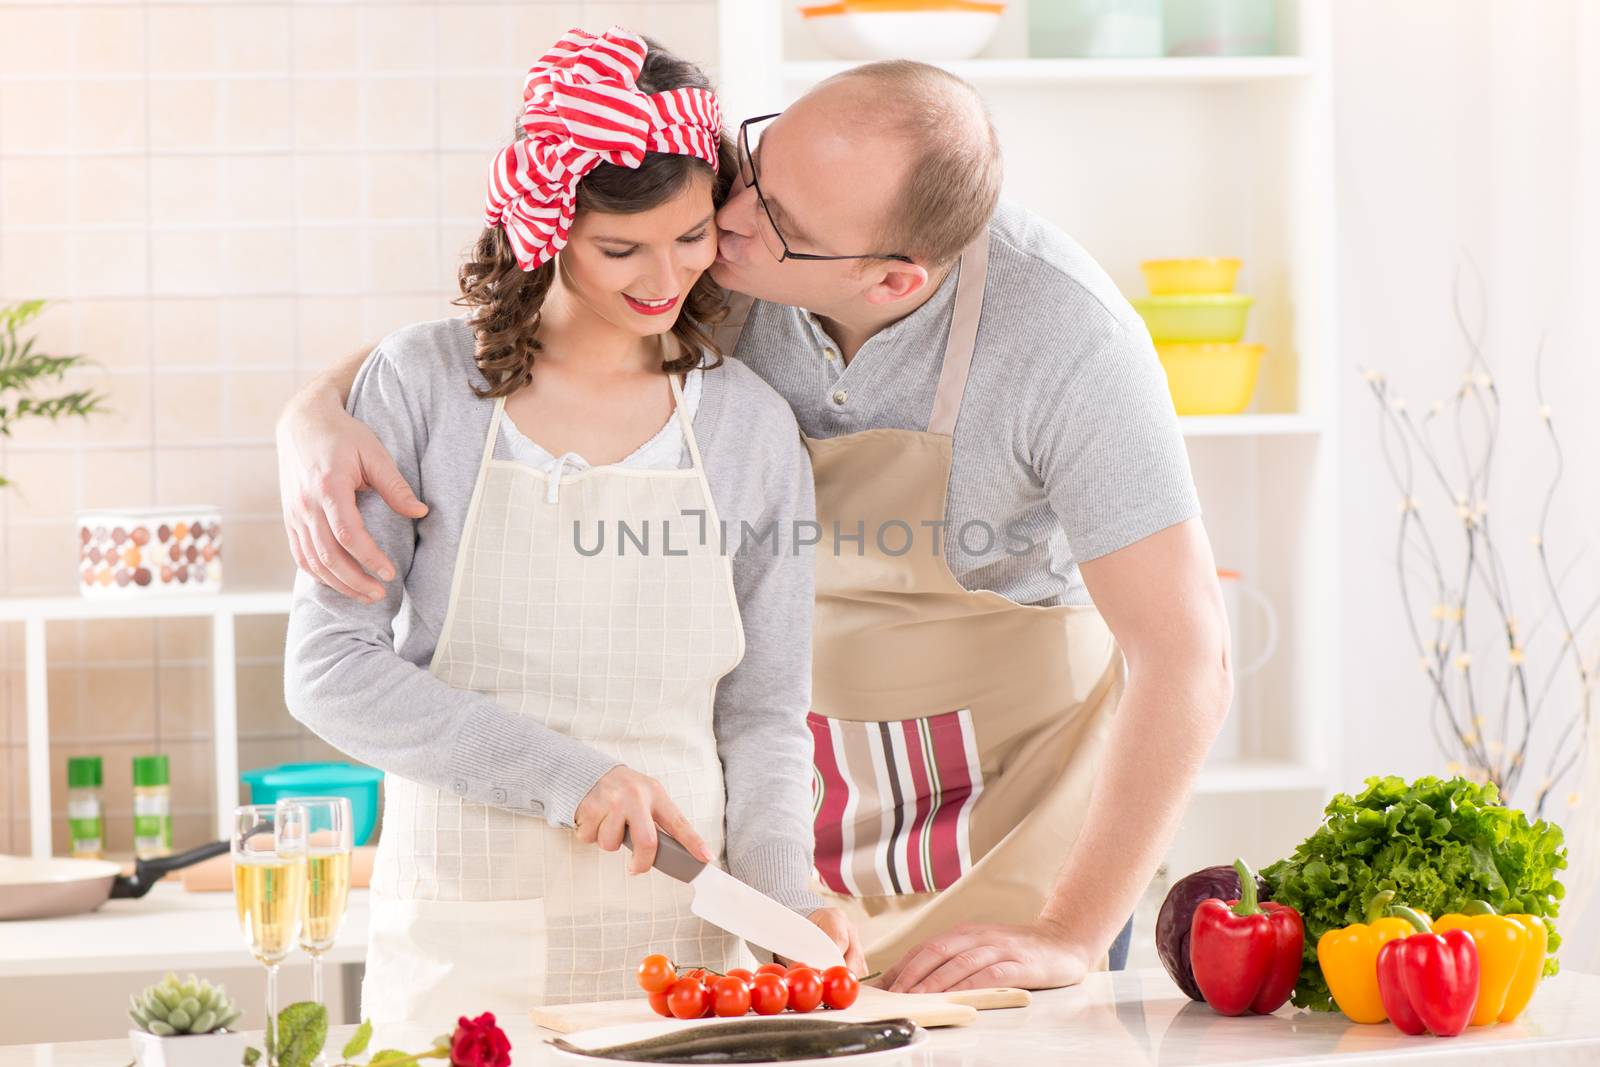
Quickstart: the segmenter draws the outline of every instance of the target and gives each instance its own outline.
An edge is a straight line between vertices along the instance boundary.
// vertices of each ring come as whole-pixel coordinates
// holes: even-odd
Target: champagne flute
[[[305,809],[291,802],[274,805],[252,805],[235,808],[232,841],[236,910],[245,942],[254,957],[267,968],[267,1013],[266,1038],[268,1067],[277,1067],[279,1046],[277,1031],[279,966],[293,949],[300,931],[305,899],[307,834]]]
[[[305,915],[299,939],[300,946],[313,960],[313,1000],[324,1004],[324,955],[334,946],[346,913],[350,886],[353,845],[351,807],[348,799],[341,797],[298,797],[286,802],[300,805],[307,812],[307,871]],[[326,1062],[320,1055],[317,1062]]]

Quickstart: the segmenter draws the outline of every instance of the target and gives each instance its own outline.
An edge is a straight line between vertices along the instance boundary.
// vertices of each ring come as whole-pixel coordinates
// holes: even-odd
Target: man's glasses
[[[754,189],[757,202],[768,226],[763,228],[763,241],[780,262],[787,260],[820,261],[839,261],[869,259],[883,259],[912,263],[911,257],[903,254],[874,253],[854,255],[824,255],[794,251],[783,234],[761,189],[750,144],[750,127],[775,119],[780,113],[774,113],[745,120],[740,125],[737,144],[741,182]]]

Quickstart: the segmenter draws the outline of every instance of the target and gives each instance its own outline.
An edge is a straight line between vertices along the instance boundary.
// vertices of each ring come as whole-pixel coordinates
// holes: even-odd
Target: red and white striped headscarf
[[[720,105],[713,93],[691,87],[655,94],[642,93],[635,84],[648,50],[641,37],[614,26],[599,38],[578,28],[568,32],[527,73],[523,93],[524,109],[519,123],[526,135],[499,152],[489,173],[485,226],[503,226],[522,270],[532,271],[555,256],[567,243],[574,215],[577,185],[600,162],[638,169],[647,152],[686,154],[700,158],[716,169],[721,131]]]

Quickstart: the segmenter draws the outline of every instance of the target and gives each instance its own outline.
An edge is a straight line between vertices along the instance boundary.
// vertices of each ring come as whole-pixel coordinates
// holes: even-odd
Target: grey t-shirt
[[[358,373],[347,407],[374,432],[431,511],[418,522],[396,515],[372,492],[357,501],[365,527],[398,568],[384,600],[371,606],[342,596],[302,573],[297,576],[287,640],[285,685],[288,710],[328,742],[361,761],[464,798],[571,826],[575,807],[617,759],[500,706],[490,694],[451,687],[427,670],[446,617],[456,557],[494,406],[472,392],[486,384],[474,361],[475,339],[464,318],[408,325],[383,339]],[[755,551],[732,555],[733,579],[746,642],[745,657],[715,688],[714,727],[726,784],[726,853],[731,873],[800,912],[821,905],[808,886],[812,862],[811,737],[804,718],[809,707],[814,555],[792,548],[781,553]],[[727,527],[789,525],[814,518],[811,468],[791,412],[748,368],[730,361],[705,372],[693,425],[716,510]],[[496,457],[511,459],[504,435],[496,444]]]
[[[917,542],[916,552],[940,542],[953,573],[967,589],[993,590],[1019,603],[1045,605],[1089,603],[1077,566],[1200,514],[1187,455],[1159,362],[1142,321],[1092,257],[1060,230],[1016,205],[1003,203],[991,222],[989,272],[971,371],[954,437],[945,530],[937,541]],[[787,399],[807,437],[829,438],[874,428],[927,429],[950,323],[958,273],[952,270],[927,304],[871,338],[846,367],[818,321],[804,310],[758,301],[753,305],[735,354]],[[817,551],[832,551],[833,535],[829,529]]]

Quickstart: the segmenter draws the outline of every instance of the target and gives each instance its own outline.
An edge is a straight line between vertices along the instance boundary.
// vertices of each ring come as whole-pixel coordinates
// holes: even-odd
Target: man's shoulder
[[[988,369],[974,372],[986,380],[997,373],[1002,384],[1021,379],[1032,381],[1042,393],[1053,395],[1070,381],[1125,373],[1130,361],[1155,360],[1143,321],[1088,251],[1052,223],[1016,205],[1003,203],[991,223],[990,268],[978,338],[979,350],[1001,352],[1003,359],[978,363]]]
[[[990,282],[988,298],[1002,305],[1004,311],[1020,311],[1034,319],[1090,335],[1119,332],[1138,323],[1138,315],[1104,269],[1084,247],[1059,227],[1034,212],[1014,202],[1002,201],[990,223]]]

